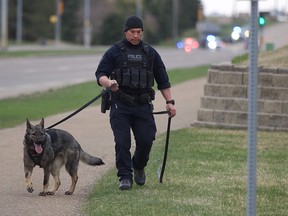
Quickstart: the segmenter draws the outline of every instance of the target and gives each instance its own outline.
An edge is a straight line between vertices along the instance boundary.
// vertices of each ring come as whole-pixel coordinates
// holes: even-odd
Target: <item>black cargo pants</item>
[[[132,165],[135,169],[139,170],[143,169],[147,164],[152,146],[152,144],[155,139],[156,130],[156,126],[153,114],[153,105],[149,103],[138,105],[131,106],[117,100],[112,100],[110,114],[110,121],[111,127],[113,131],[115,144],[116,160],[117,175],[119,178],[119,180],[126,179],[133,180]],[[131,154],[130,150],[131,146],[131,130],[133,133],[136,144],[134,154],[131,159]]]

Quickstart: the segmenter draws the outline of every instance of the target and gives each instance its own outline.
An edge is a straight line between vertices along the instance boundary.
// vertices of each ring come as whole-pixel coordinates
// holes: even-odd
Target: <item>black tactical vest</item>
[[[153,56],[149,52],[149,45],[143,42],[142,48],[137,50],[128,49],[123,43],[124,42],[120,41],[115,44],[120,48],[121,52],[122,64],[112,72],[111,78],[117,80],[120,87],[134,89],[151,89],[154,84],[154,77],[152,69]]]

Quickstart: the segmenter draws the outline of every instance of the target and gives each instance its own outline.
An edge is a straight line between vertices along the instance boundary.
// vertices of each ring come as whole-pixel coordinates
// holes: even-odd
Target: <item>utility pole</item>
[[[64,5],[63,0],[56,0],[56,17],[57,17],[55,29],[55,44],[58,45],[60,44],[61,40],[61,33],[62,21],[61,17],[62,19],[62,14],[64,9]]]
[[[17,44],[21,44],[22,42],[22,18],[23,14],[22,16],[23,8],[23,0],[17,0],[17,23],[16,36]]]
[[[233,0],[232,11],[232,15],[233,23],[235,20],[238,16],[238,9],[237,0]]]
[[[142,0],[136,0],[136,16],[140,17],[141,19],[142,17],[142,8],[143,4],[142,6]]]
[[[0,50],[6,50],[8,46],[8,5],[7,0],[1,0],[1,33],[1,37]]]
[[[84,46],[87,48],[89,48],[91,44],[91,31],[90,14],[90,0],[84,0],[84,27],[83,34]]]

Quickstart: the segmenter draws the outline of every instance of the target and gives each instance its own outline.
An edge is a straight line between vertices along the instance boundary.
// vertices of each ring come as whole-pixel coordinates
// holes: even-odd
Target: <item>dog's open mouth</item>
[[[34,143],[35,149],[35,150],[38,154],[42,153],[43,149],[41,145],[41,144]]]

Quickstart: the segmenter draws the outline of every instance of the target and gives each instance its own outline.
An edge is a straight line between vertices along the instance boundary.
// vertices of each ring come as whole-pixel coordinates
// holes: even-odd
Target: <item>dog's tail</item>
[[[98,158],[87,153],[82,150],[80,155],[80,159],[83,163],[93,166],[100,165],[104,165],[104,163],[101,158]]]

